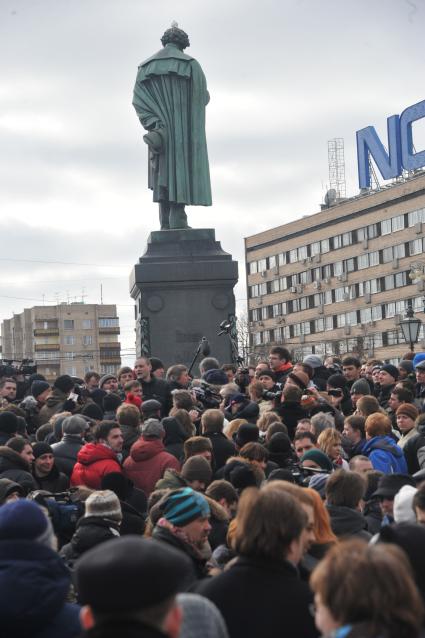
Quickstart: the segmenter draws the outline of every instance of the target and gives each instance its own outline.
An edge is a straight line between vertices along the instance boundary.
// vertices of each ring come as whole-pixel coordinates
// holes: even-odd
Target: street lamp
[[[413,309],[411,305],[409,304],[406,311],[406,315],[404,319],[400,321],[400,328],[402,332],[405,342],[410,344],[410,350],[414,353],[414,344],[417,343],[422,322],[419,318],[415,317]]]

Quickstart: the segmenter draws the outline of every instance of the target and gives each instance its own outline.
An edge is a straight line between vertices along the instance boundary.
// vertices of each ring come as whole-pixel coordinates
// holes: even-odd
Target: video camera
[[[213,390],[209,384],[202,380],[199,386],[192,386],[192,390],[196,398],[196,400],[200,402],[205,409],[214,409],[218,408],[223,398],[218,393]]]
[[[288,468],[291,473],[295,483],[302,487],[308,487],[311,477],[316,474],[331,474],[325,470],[321,469],[307,467],[298,462],[294,461]]]
[[[2,359],[4,360],[0,360],[0,377],[14,377],[22,375],[28,377],[33,374],[37,373],[37,366],[32,359],[23,359],[22,361],[18,361],[6,359]]]

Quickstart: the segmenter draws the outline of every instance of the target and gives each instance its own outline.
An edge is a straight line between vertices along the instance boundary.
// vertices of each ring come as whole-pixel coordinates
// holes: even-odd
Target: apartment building
[[[408,306],[412,306],[417,317],[424,321],[424,278],[417,274],[425,271],[424,251],[425,247],[425,174],[421,172],[409,179],[392,184],[378,191],[364,193],[324,209],[320,212],[246,238],[245,246],[248,298],[248,311],[251,353],[254,360],[264,357],[272,345],[284,344],[299,358],[312,353],[322,356],[349,353],[395,361],[408,349],[398,325]],[[417,348],[425,350],[424,329],[422,325]]]
[[[121,365],[120,342],[118,341],[120,332],[119,321],[115,305],[105,305],[77,303],[64,303],[54,306],[35,306],[2,322],[2,358],[18,361],[31,358],[37,365],[38,371],[52,381],[59,375],[66,374],[82,378],[90,370],[95,370],[101,374],[115,373]]]

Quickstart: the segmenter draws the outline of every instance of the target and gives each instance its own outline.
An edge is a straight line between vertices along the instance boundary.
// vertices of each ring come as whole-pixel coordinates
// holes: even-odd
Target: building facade
[[[35,306],[2,322],[2,356],[4,360],[20,361],[31,358],[37,365],[38,371],[52,381],[59,375],[66,374],[82,378],[90,370],[95,370],[101,374],[116,373],[121,364],[121,358],[119,336],[120,332],[119,321],[115,305],[104,305],[77,303],[65,303],[55,306]]]
[[[248,300],[248,313],[251,357],[254,361],[263,358],[272,345],[285,345],[298,358],[313,353],[323,356],[356,353],[360,356],[396,361],[409,349],[398,326],[408,306],[412,306],[417,317],[424,321],[424,277],[412,275],[425,270],[423,254],[425,247],[425,175],[422,173],[374,192],[369,192],[336,204],[317,213],[246,238],[245,242]],[[417,348],[425,350],[424,331],[422,325]]]

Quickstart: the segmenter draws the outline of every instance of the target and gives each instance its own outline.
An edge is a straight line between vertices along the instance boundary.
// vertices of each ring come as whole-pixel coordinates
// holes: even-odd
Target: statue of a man
[[[209,100],[205,76],[198,62],[182,51],[190,45],[187,34],[174,23],[161,38],[163,48],[139,66],[134,92],[133,104],[142,125],[149,132],[143,137],[149,148],[149,186],[153,191],[153,201],[159,203],[161,229],[188,228],[185,205],[199,205],[208,206],[212,204],[208,158],[205,131],[205,107]]]

